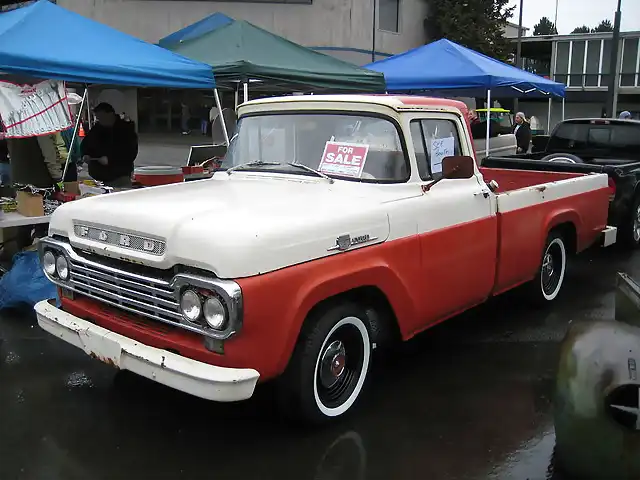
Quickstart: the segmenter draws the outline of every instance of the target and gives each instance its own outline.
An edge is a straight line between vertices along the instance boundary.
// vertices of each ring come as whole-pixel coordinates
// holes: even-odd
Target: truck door
[[[494,197],[482,180],[475,176],[469,179],[444,179],[427,191],[425,187],[442,176],[442,159],[447,156],[458,155],[473,155],[469,139],[459,117],[447,113],[436,114],[430,112],[428,118],[415,114],[409,121],[409,130],[418,168],[412,175],[418,176],[424,191],[422,202],[418,202],[417,225],[420,240],[422,271],[424,278],[422,299],[423,327],[455,313],[482,302],[489,296],[494,282],[497,251],[497,221]]]

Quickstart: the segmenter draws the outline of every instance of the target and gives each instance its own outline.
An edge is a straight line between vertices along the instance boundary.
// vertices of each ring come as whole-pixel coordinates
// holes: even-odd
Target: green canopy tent
[[[294,43],[243,20],[235,20],[199,36],[167,47],[171,50],[190,59],[210,64],[214,68],[216,82],[219,86],[244,84],[244,96],[246,101],[248,94],[248,84],[261,88],[266,86],[274,90],[320,91],[325,90],[352,92],[383,92],[385,88],[384,75],[315,51]]]

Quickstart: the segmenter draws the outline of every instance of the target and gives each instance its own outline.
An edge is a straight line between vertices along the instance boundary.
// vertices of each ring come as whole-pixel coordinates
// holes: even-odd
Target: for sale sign
[[[327,141],[326,143],[319,169],[322,173],[359,178],[363,171],[368,153],[369,145]]]

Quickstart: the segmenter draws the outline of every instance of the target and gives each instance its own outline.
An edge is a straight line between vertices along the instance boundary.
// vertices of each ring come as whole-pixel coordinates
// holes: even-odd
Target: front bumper
[[[168,351],[145,345],[70,314],[45,301],[40,301],[35,307],[39,325],[46,331],[83,350],[89,355],[115,367],[132,372],[167,386],[204,399],[223,402],[241,401],[251,397],[260,375],[255,369],[238,369],[215,366],[187,358]]]

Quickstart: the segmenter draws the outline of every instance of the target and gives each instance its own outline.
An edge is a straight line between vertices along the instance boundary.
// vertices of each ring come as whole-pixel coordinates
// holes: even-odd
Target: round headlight
[[[191,290],[186,290],[182,295],[180,302],[180,306],[183,317],[188,321],[192,322],[196,322],[201,315],[202,311],[202,306],[199,295],[195,291]]]
[[[207,323],[210,327],[217,330],[221,330],[224,328],[226,321],[226,314],[224,306],[217,297],[211,296],[204,303],[204,316]]]
[[[51,276],[55,274],[56,270],[56,258],[54,254],[50,251],[46,251],[43,256],[43,268],[46,273]]]
[[[63,256],[59,256],[56,260],[56,271],[61,280],[67,280],[69,277],[69,272],[68,263],[65,257]]]

